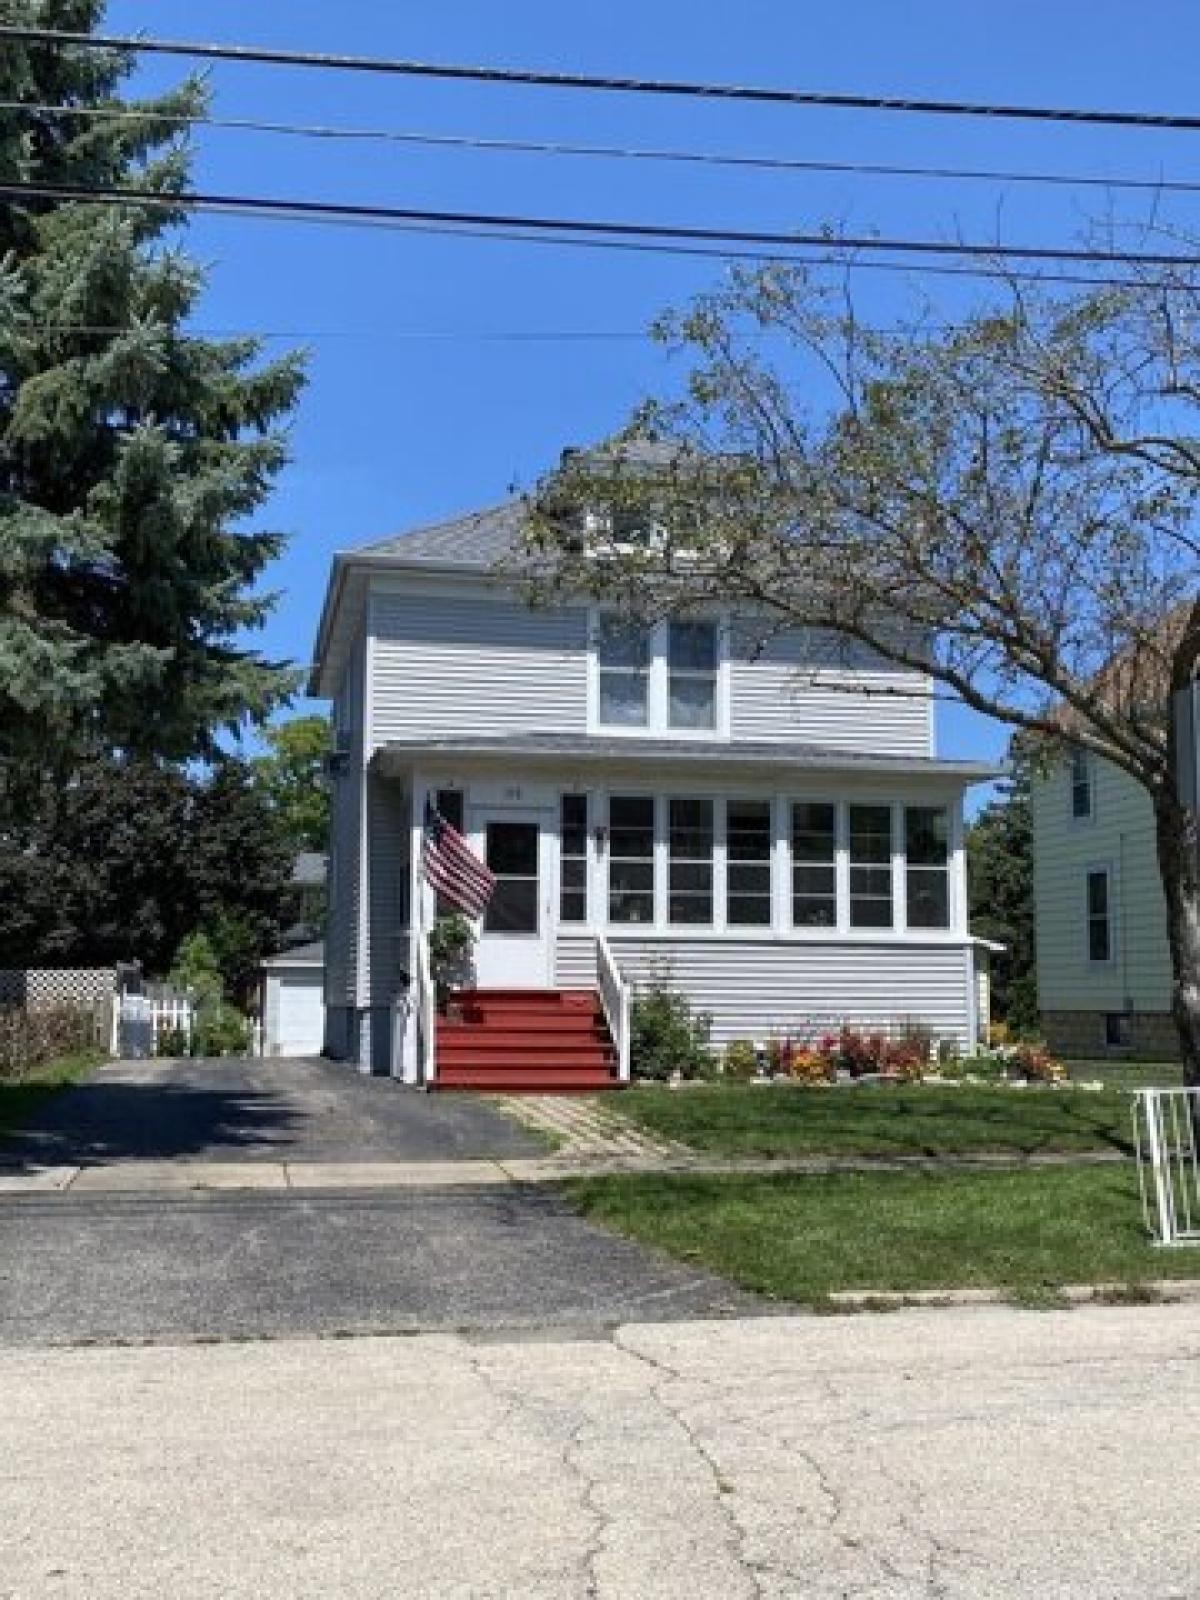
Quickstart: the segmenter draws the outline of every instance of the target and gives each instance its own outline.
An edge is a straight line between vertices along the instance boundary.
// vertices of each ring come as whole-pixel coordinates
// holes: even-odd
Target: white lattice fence
[[[69,1007],[87,1008],[111,1004],[116,986],[116,970],[108,968],[20,969],[0,969],[0,1007],[12,1006],[30,1010]]]

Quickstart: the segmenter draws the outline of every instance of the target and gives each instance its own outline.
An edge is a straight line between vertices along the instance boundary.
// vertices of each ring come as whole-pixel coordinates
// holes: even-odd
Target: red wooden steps
[[[480,1090],[489,1092],[586,1093],[618,1087],[615,1052],[596,993],[583,990],[473,990],[452,996],[449,1016],[437,1018],[435,1088],[450,1090]]]

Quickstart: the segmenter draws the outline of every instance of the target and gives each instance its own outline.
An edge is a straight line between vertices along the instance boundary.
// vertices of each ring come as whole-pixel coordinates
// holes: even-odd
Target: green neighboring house
[[[1038,996],[1043,1030],[1050,1048],[1070,1058],[1121,1055],[1162,1059],[1177,1057],[1178,1045],[1170,1013],[1171,970],[1166,934],[1166,911],[1156,858],[1152,809],[1146,792],[1118,767],[1084,751],[1077,751],[1034,780],[1032,793]]]

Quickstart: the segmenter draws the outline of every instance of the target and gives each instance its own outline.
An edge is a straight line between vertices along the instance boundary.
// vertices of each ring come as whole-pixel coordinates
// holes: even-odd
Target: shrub
[[[158,1034],[156,1042],[156,1055],[165,1058],[175,1058],[187,1056],[190,1052],[190,1038],[187,1030],[183,1028],[162,1029]]]
[[[431,973],[437,991],[439,1004],[443,1004],[451,989],[467,987],[473,982],[473,952],[476,936],[472,923],[461,912],[438,917],[430,931],[428,943]]]
[[[920,1082],[929,1066],[930,1054],[928,1044],[922,1039],[914,1037],[885,1041],[880,1060],[880,1070],[888,1077],[908,1082]]]
[[[631,1071],[638,1078],[666,1081],[676,1074],[688,1079],[709,1076],[713,1070],[713,1060],[709,1045],[711,1018],[707,1013],[693,1012],[686,997],[672,988],[665,976],[659,976],[634,995],[631,1007]]]
[[[1011,1066],[1028,1081],[1041,1082],[1059,1082],[1067,1076],[1065,1066],[1047,1050],[1043,1044],[1023,1043],[1009,1048],[1006,1054]]]
[[[730,1042],[725,1049],[723,1059],[723,1073],[733,1079],[743,1081],[754,1078],[758,1071],[758,1053],[752,1041],[745,1039],[737,1039]]]
[[[23,1007],[0,1008],[0,1079],[18,1080],[34,1067],[66,1057],[87,1054],[105,1048],[106,1034],[103,1007],[60,1006],[27,1010]]]
[[[192,1044],[193,1055],[204,1057],[245,1054],[249,1050],[251,1041],[251,1026],[248,1020],[238,1009],[224,1000],[213,1004],[206,1004],[198,1009],[195,1019]]]
[[[833,1057],[828,1053],[813,1047],[791,1047],[787,1057],[787,1075],[798,1082],[810,1085],[828,1084],[836,1080],[836,1067]]]

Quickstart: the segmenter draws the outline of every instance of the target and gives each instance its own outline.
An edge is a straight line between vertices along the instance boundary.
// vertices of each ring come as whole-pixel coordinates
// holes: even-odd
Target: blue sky
[[[290,533],[291,546],[269,577],[282,599],[260,642],[270,654],[308,662],[332,552],[500,498],[551,466],[562,447],[608,434],[640,399],[675,383],[679,366],[642,336],[654,315],[713,284],[719,263],[205,217],[189,229],[189,248],[213,268],[198,327],[268,332],[274,346],[309,345],[312,377],[293,429],[294,457],[264,519]],[[579,71],[764,83],[841,92],[1193,111],[1200,12],[1192,0],[1159,0],[1135,9],[1125,0],[904,0],[846,0],[836,6],[755,0],[612,0],[600,7],[527,0],[443,0],[423,7],[397,0],[290,0],[280,3],[112,0],[108,27],[173,37]],[[233,192],[438,207],[808,230],[826,223],[912,235],[1062,242],[1107,206],[1104,191],[704,170],[654,164],[326,143],[206,129],[198,138],[197,186]],[[211,67],[215,114],[480,136],[675,146],[820,159],[1066,170],[1155,178],[1200,177],[1200,135],[658,100],[221,64]],[[943,754],[992,756],[1004,749],[1005,732],[960,709],[941,708],[939,742]],[[861,303],[882,313],[917,285],[863,273]],[[176,79],[183,62],[151,61],[137,84],[149,90]],[[925,292],[953,306],[961,288],[926,278]],[[1170,216],[1194,224],[1196,204],[1171,202]],[[1126,220],[1145,215],[1148,201],[1121,200]]]

